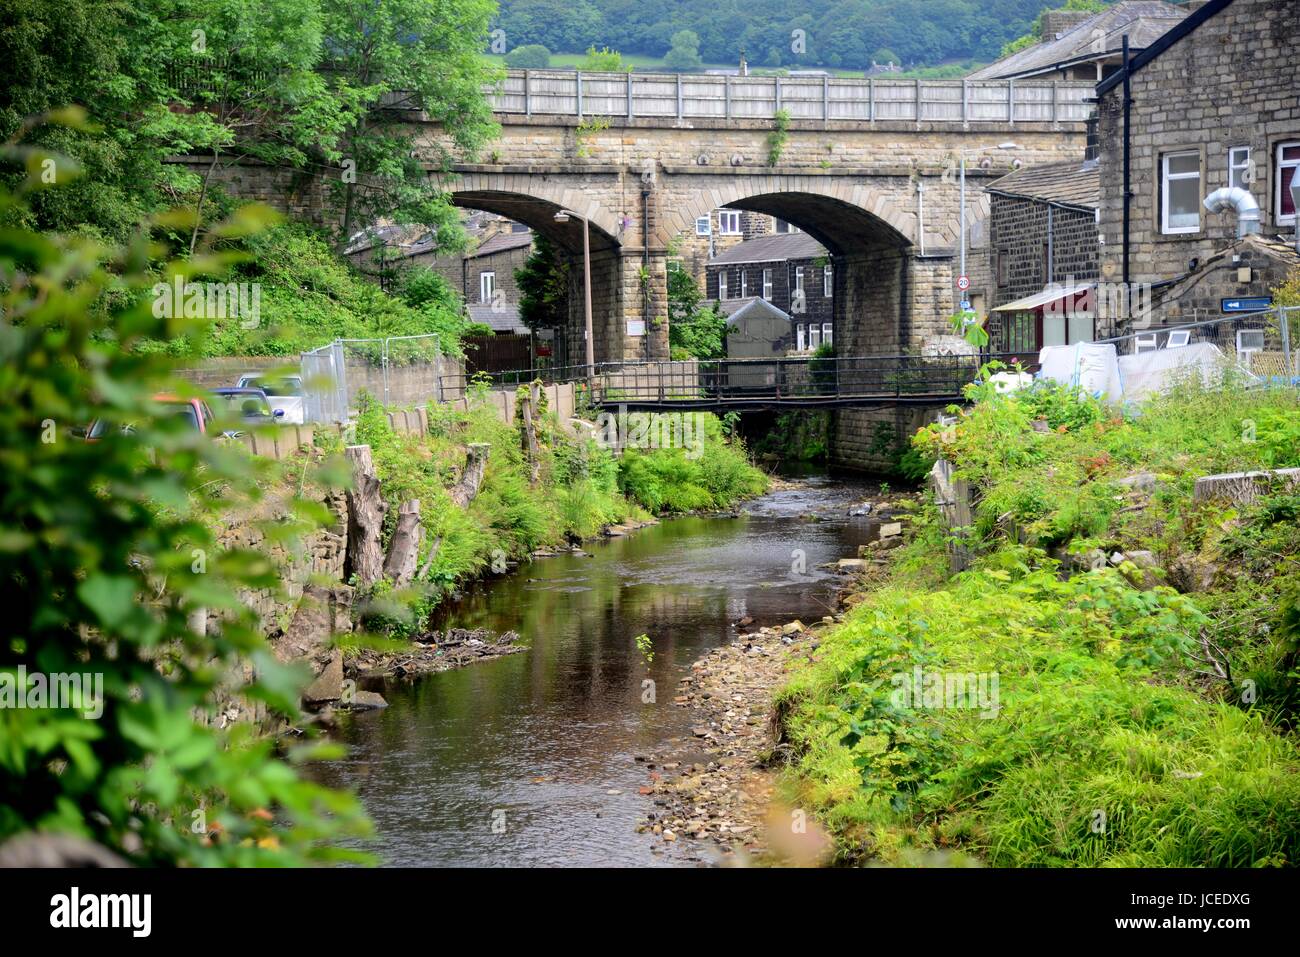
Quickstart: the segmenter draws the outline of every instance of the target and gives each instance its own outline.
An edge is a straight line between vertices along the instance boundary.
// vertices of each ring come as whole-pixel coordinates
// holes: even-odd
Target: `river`
[[[879,492],[858,478],[812,476],[747,504],[738,517],[683,517],[587,546],[590,557],[566,554],[525,564],[516,572],[479,583],[440,613],[438,624],[517,631],[529,651],[382,688],[391,707],[346,718],[336,734],[348,749],[347,757],[316,769],[321,782],[356,790],[376,824],[377,838],[365,844],[385,864],[411,866],[651,866],[687,863],[650,836],[634,833],[651,800],[637,793],[647,773],[634,757],[689,742],[689,714],[671,702],[679,680],[699,656],[735,637],[737,620],[749,616],[759,625],[818,620],[830,611],[838,576],[817,566],[851,555],[878,532],[874,521],[848,517],[849,506]],[[653,644],[653,662],[647,664],[634,639],[645,633]]]

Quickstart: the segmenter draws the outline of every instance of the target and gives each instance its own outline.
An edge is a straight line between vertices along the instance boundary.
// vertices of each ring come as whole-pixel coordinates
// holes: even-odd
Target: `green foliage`
[[[697,358],[701,359],[720,358],[726,355],[726,339],[727,325],[726,316],[715,306],[703,304],[703,297],[693,277],[683,268],[669,268],[667,276],[669,324],[669,342],[674,351],[674,358]]]
[[[506,54],[505,61],[506,66],[513,69],[547,69],[550,65],[551,51],[541,44],[527,44],[516,47]]]
[[[368,827],[356,800],[303,781],[292,767],[311,752],[290,746],[286,762],[246,724],[219,731],[217,709],[233,699],[267,704],[272,713],[295,718],[302,675],[276,662],[240,590],[278,587],[278,574],[264,554],[218,546],[212,516],[250,506],[274,477],[267,463],[197,433],[151,400],[161,390],[189,394],[167,358],[135,348],[144,340],[200,339],[206,331],[201,322],[154,317],[146,292],[153,282],[143,235],[130,248],[6,229],[0,236],[0,275],[28,277],[0,290],[0,378],[7,397],[0,414],[4,453],[0,571],[8,595],[2,648],[5,675],[90,674],[103,678],[97,720],[79,708],[0,708],[0,841],[26,830],[87,836],[138,864],[287,865],[352,856],[331,848],[327,842]],[[304,506],[295,521],[263,524],[271,540],[291,542],[318,519]],[[110,424],[108,438],[89,444],[70,430],[95,419]],[[199,607],[215,613],[202,634],[192,630],[187,619]],[[9,193],[0,191],[0,211],[21,221],[25,215]],[[165,276],[194,274],[190,266],[175,261],[160,269]],[[305,467],[301,481],[328,482],[330,476]],[[8,143],[3,157],[11,161],[19,151]],[[34,177],[22,192],[42,186]],[[109,309],[90,308],[107,297]]]
[[[779,109],[774,113],[773,126],[767,137],[768,165],[774,167],[778,165],[789,137],[789,132],[790,115],[787,109]]]
[[[627,495],[652,512],[685,512],[729,507],[742,499],[760,494],[767,489],[767,477],[749,463],[743,446],[737,440],[727,441],[720,420],[712,414],[699,413],[695,421],[701,424],[699,453],[680,447],[646,450],[626,448],[619,462],[621,485]],[[663,415],[649,415],[649,434],[661,434]]]
[[[531,253],[522,268],[515,271],[514,277],[519,294],[519,311],[521,320],[532,329],[561,328],[568,324],[569,267],[563,262],[557,249],[544,236],[535,235]]]
[[[998,866],[1240,866],[1293,863],[1300,848],[1300,825],[1284,809],[1300,799],[1293,744],[1267,728],[1258,717],[1169,683],[1205,618],[1189,600],[1166,588],[1137,592],[1113,569],[1061,581],[1051,563],[1024,551],[923,594],[895,586],[876,593],[823,642],[823,660],[802,672],[782,696],[795,713],[789,727],[800,754],[796,787],[822,813],[840,838],[843,855],[906,862],[911,852],[958,848]],[[912,675],[916,667],[941,675],[997,676],[997,693],[977,701],[899,700],[897,675]],[[1094,830],[1098,810],[1104,815],[1104,829]]]
[[[1028,31],[1034,19],[1053,0],[806,0],[797,6],[765,3],[721,8],[710,0],[681,0],[671,5],[635,6],[613,0],[503,0],[497,24],[511,37],[545,45],[553,51],[581,51],[596,39],[629,54],[659,56],[678,45],[673,38],[684,29],[699,36],[698,51],[704,62],[735,66],[741,51],[747,51],[751,67],[761,63],[773,68],[819,66],[860,73],[883,54],[907,63],[936,64],[973,57],[988,63],[1006,42]],[[808,48],[799,54],[791,50],[790,31],[796,27],[807,30]]]
[[[1300,498],[1282,484],[1242,509],[1192,496],[1197,477],[1296,461],[1297,397],[1289,391],[1206,390],[1187,381],[1125,420],[1070,389],[1040,385],[1008,396],[978,385],[954,425],[927,427],[913,441],[919,454],[946,457],[970,485],[975,505],[974,570],[950,578],[946,570],[946,537],[929,509],[917,516],[915,538],[897,553],[887,580],[823,641],[824,659],[800,672],[782,697],[800,759],[788,782],[832,826],[844,855],[906,862],[918,851],[962,849],[996,865],[1234,866],[1294,864],[1300,832],[1279,809],[1297,801],[1295,728],[1300,701],[1297,595],[1300,591]],[[901,709],[890,694],[892,677],[918,667],[942,674],[998,674],[1001,706],[996,719],[958,708]],[[1127,562],[1066,578],[1042,550],[1051,546],[1064,553],[1148,551],[1159,567],[1147,574]],[[1141,470],[1155,474],[1155,490],[1123,487],[1116,481]],[[1105,815],[1105,829],[1094,831],[1097,810]],[[1164,581],[1195,590],[1179,596]]]
[[[671,45],[665,57],[665,65],[668,69],[676,71],[687,71],[700,69],[703,62],[699,52],[700,39],[698,34],[690,30],[682,30],[673,34],[670,40]]]
[[[586,50],[586,56],[579,66],[580,70],[591,72],[631,72],[631,65],[625,64],[620,53],[607,47],[603,47],[598,51],[593,44]]]
[[[787,462],[825,462],[829,449],[831,413],[824,410],[796,410],[782,412],[777,415],[772,427],[753,450],[759,455],[772,454]]]

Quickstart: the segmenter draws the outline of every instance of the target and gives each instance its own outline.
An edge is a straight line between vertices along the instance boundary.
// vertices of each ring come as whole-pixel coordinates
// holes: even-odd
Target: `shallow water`
[[[851,555],[877,533],[874,521],[847,517],[848,507],[877,491],[859,479],[813,477],[749,503],[738,518],[679,518],[618,538],[586,545],[591,557],[569,555],[540,559],[511,574],[478,584],[439,614],[439,625],[517,631],[529,651],[382,688],[390,708],[347,718],[337,735],[348,747],[348,757],[317,768],[315,776],[324,783],[356,789],[376,824],[377,839],[366,844],[385,864],[450,866],[571,865],[655,866],[685,863],[681,857],[651,851],[662,842],[634,832],[651,800],[637,793],[647,774],[633,756],[658,751],[689,735],[689,711],[671,704],[678,682],[698,657],[735,636],[737,620],[750,615],[759,626],[828,615],[838,577],[817,565]],[[644,633],[653,643],[654,660],[648,666],[633,640]],[[645,703],[649,680],[657,703]]]

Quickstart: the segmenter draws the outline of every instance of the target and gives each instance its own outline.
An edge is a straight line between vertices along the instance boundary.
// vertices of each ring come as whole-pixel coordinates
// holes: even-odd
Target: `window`
[[[801,295],[804,291],[804,267],[796,267],[795,272],[795,292]]]
[[[492,301],[495,293],[495,271],[485,271],[480,274],[480,302],[486,303]]]
[[[1249,189],[1249,185],[1252,179],[1250,156],[1251,152],[1249,147],[1236,147],[1230,149],[1228,155],[1228,186]]]
[[[1161,231],[1166,234],[1193,233],[1200,230],[1200,215],[1201,177],[1199,151],[1165,154],[1162,158],[1161,220]]]
[[[697,236],[707,236],[711,235],[711,221],[709,216],[704,216],[696,218],[695,227]]]
[[[802,232],[799,228],[779,218],[774,218],[774,232],[778,234],[788,234]]]
[[[1280,143],[1277,148],[1278,186],[1275,206],[1276,212],[1275,221],[1277,225],[1296,225],[1296,208],[1290,192],[1290,187],[1297,176],[1297,170],[1300,166],[1300,142]]]
[[[796,351],[801,352],[805,351],[806,347],[806,328],[804,324],[798,324],[796,327],[797,340],[796,345]]]
[[[820,344],[821,340],[821,324],[813,323],[809,325],[809,349],[816,350]]]
[[[747,271],[742,268],[740,276],[740,299],[748,298],[747,279]]]
[[[728,278],[725,270],[718,273],[718,298],[720,301],[728,299]]]
[[[722,235],[741,235],[741,214],[737,211],[719,211],[719,233]]]
[[[769,301],[772,299],[773,291],[773,282],[772,271],[769,267],[762,270],[762,298]]]
[[[824,267],[823,274],[823,295],[828,298],[833,295],[833,283],[832,266],[828,264]]]
[[[822,323],[822,342],[828,346],[833,345],[832,323]]]

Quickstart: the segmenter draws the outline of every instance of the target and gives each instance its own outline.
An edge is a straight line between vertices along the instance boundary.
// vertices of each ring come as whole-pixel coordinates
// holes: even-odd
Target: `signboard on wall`
[[[645,324],[644,320],[633,320],[629,319],[626,324],[626,334],[629,336],[641,336],[645,334]]]

